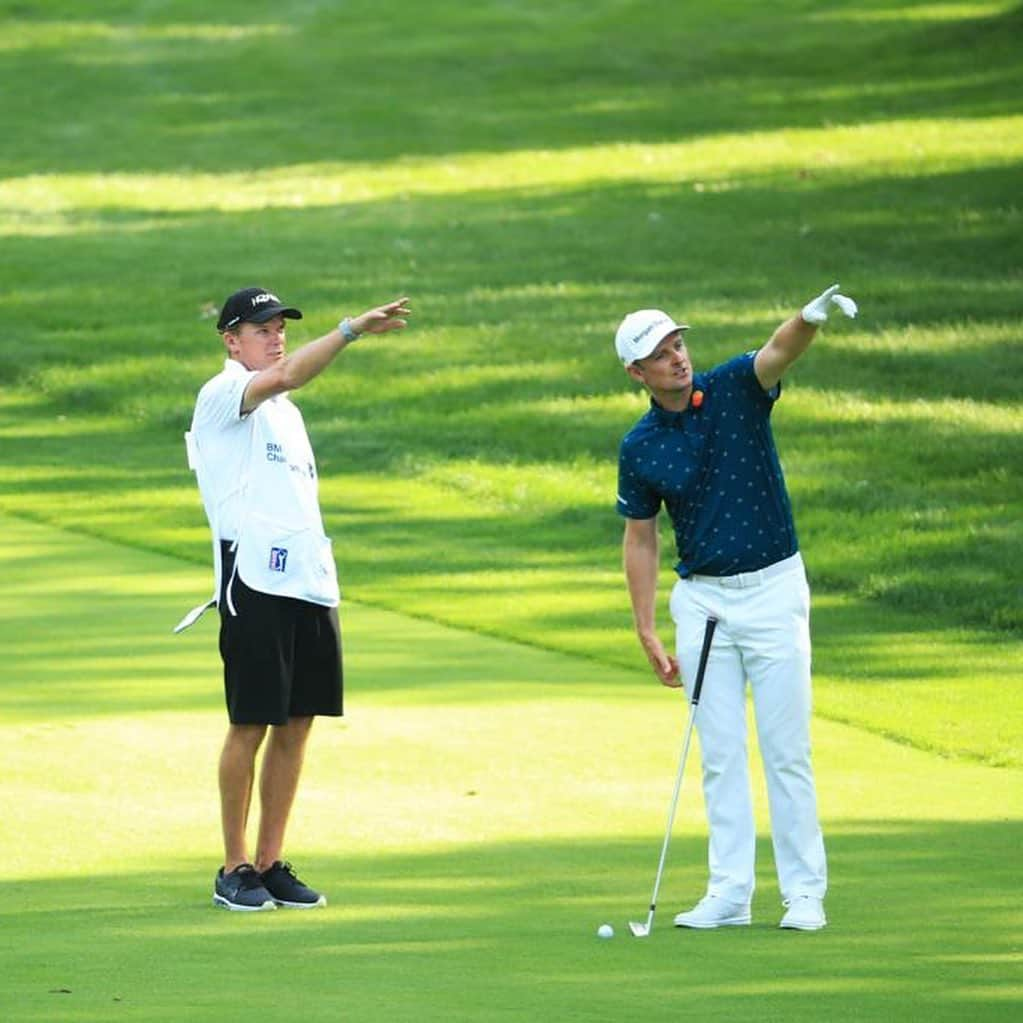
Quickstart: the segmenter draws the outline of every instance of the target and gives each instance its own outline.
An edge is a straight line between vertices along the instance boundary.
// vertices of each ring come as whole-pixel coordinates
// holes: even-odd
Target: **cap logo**
[[[632,344],[637,345],[653,330],[671,321],[667,317],[649,324],[632,339]]]
[[[270,302],[280,304],[280,302],[277,296],[267,292],[263,292],[252,297],[251,303],[254,308],[260,305],[265,304]]]

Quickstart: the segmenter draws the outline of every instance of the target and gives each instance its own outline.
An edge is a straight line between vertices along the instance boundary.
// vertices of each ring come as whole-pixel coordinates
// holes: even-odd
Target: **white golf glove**
[[[845,315],[851,318],[856,316],[858,309],[856,302],[852,299],[838,293],[839,285],[835,284],[805,306],[801,313],[803,319],[808,323],[818,325],[823,323],[827,320],[829,303],[834,302]]]

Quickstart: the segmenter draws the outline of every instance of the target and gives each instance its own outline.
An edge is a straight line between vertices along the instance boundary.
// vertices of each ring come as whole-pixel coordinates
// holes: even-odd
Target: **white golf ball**
[[[614,931],[612,926],[607,923],[600,925],[597,931],[598,936],[603,939],[611,939],[614,935]]]

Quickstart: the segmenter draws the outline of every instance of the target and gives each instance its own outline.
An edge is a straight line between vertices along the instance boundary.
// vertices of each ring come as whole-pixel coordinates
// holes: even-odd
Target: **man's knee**
[[[268,726],[263,724],[236,724],[232,723],[229,727],[225,742],[225,748],[241,751],[255,753],[259,748],[266,734]]]
[[[301,748],[305,743],[311,729],[314,717],[291,717],[285,725],[272,726],[271,740],[277,747],[296,748]]]

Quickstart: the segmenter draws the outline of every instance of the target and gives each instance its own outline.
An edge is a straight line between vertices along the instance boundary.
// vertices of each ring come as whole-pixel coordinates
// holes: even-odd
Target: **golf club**
[[[646,923],[629,921],[630,932],[636,937],[646,937],[650,934],[655,913],[657,899],[678,802],[684,770],[688,754],[694,722],[713,636],[718,622],[715,617],[708,617],[705,627],[704,637],[690,703],[690,708],[679,765],[676,777],[666,831],[662,847]]]

